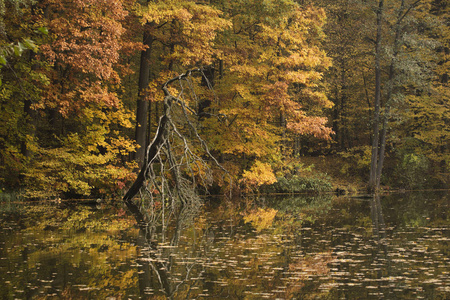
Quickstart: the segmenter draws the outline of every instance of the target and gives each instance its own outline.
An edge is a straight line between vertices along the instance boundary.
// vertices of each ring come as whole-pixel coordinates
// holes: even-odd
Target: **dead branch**
[[[206,143],[201,137],[197,129],[197,111],[188,105],[189,99],[197,103],[199,100],[195,92],[192,77],[195,72],[205,77],[203,69],[194,69],[166,81],[162,87],[164,94],[164,112],[160,118],[158,127],[153,140],[147,148],[144,163],[137,178],[123,198],[123,200],[142,228],[150,232],[158,226],[166,227],[176,211],[188,206],[199,206],[200,200],[196,190],[198,186],[209,186],[212,182],[211,164],[226,172],[210,152]],[[173,91],[177,91],[177,96],[172,95]],[[133,199],[139,194],[139,200]],[[213,87],[208,83],[208,89]]]

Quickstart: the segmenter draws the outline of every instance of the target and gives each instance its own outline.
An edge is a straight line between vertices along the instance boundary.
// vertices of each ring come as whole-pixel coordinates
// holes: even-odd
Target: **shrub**
[[[420,154],[409,153],[405,154],[401,158],[401,162],[398,164],[396,172],[400,184],[401,184],[410,189],[418,189],[427,186],[427,178],[431,178],[427,174],[430,166],[429,161],[425,156]]]
[[[282,177],[278,178],[275,183],[267,187],[266,192],[287,193],[313,192],[327,192],[332,190],[332,185],[328,176],[324,175],[317,175],[313,177],[303,177],[298,175],[294,175],[290,178]]]

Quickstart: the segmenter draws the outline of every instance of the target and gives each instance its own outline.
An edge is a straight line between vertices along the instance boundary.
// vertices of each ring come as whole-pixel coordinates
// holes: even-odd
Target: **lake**
[[[149,226],[146,232],[139,230],[134,220],[120,204],[78,205],[63,203],[2,203],[0,207],[0,299],[309,299],[450,299],[450,219],[450,196],[448,192],[416,192],[381,196],[377,198],[339,197],[331,195],[305,196],[265,196],[248,202],[250,209],[240,210],[234,202],[217,203],[212,200],[196,210],[183,211],[162,226]]]

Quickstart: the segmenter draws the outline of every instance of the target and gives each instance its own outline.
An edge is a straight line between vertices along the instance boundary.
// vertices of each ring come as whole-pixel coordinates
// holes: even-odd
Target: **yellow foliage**
[[[126,183],[133,179],[130,166],[124,166],[120,156],[125,156],[134,151],[135,147],[134,143],[115,128],[127,128],[131,126],[131,113],[119,106],[119,108],[108,108],[100,104],[93,103],[80,111],[73,121],[77,121],[77,131],[66,134],[66,136],[54,139],[59,144],[52,148],[47,148],[37,145],[33,148],[35,157],[25,173],[26,178],[25,182],[28,187],[28,196],[33,197],[46,197],[63,193],[68,193],[88,196],[93,193],[100,194],[106,193],[111,194],[119,192],[124,188]]]
[[[167,64],[175,62],[180,63],[184,66],[199,64],[211,64],[215,56],[220,54],[217,48],[214,47],[214,40],[219,32],[231,26],[231,22],[221,17],[221,11],[211,6],[190,1],[182,0],[162,0],[157,1],[150,1],[145,9],[141,10],[142,20],[143,23],[152,24],[150,31],[153,37],[165,44],[173,44],[173,51],[165,56],[165,61]]]
[[[322,28],[325,23],[325,12],[313,6],[304,6],[293,0],[279,1],[264,1],[250,0],[248,1],[219,1],[217,7],[225,12],[224,16],[232,21],[233,26],[231,30],[226,29],[215,42],[224,55],[222,64],[223,70],[220,79],[216,79],[214,87],[219,101],[212,103],[210,109],[226,117],[220,122],[209,121],[203,132],[211,143],[211,148],[223,154],[229,159],[235,159],[242,162],[241,169],[251,160],[260,160],[251,169],[244,172],[242,182],[246,187],[255,187],[275,182],[275,178],[269,164],[264,165],[260,162],[273,162],[280,157],[281,146],[291,134],[300,135],[311,135],[323,139],[330,139],[331,130],[328,126],[324,111],[333,105],[326,95],[322,81],[323,73],[332,63],[322,48],[323,35]]]
[[[260,162],[261,161],[256,161],[249,171],[244,171],[242,177],[243,177],[242,181],[246,186],[251,187],[257,187],[262,185],[275,183],[277,180],[273,172],[272,168],[269,164]]]

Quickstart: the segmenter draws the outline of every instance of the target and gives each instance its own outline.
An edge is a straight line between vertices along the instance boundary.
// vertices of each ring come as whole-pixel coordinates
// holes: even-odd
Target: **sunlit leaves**
[[[29,50],[36,52],[38,51],[38,47],[33,40],[32,40],[28,38],[24,38],[21,42],[13,43],[5,45],[0,45],[0,69],[6,66],[8,61],[8,58],[20,58],[24,52],[24,51]]]
[[[215,46],[214,41],[218,33],[226,28],[230,27],[230,22],[222,18],[222,12],[208,5],[197,3],[193,1],[162,1],[150,1],[147,7],[142,7],[142,22],[150,24],[148,29],[153,38],[165,45],[170,45],[171,50],[161,55],[166,64],[175,63],[184,66],[191,66],[197,64],[207,65],[213,62],[214,57],[220,56],[220,50]]]
[[[124,30],[120,22],[127,14],[123,7],[122,2],[93,0],[86,2],[80,2],[76,1],[64,3],[57,1],[47,1],[48,9],[52,12],[49,16],[48,28],[51,33],[51,40],[48,44],[40,46],[44,57],[55,65],[55,71],[50,75],[54,81],[53,88],[47,94],[46,105],[57,105],[63,114],[67,114],[82,107],[85,103],[94,102],[102,102],[115,107],[118,102],[104,83],[119,83],[120,79],[114,68],[118,61],[121,44],[120,38]],[[60,72],[67,72],[66,76],[61,76]],[[61,89],[67,92],[61,93]],[[77,97],[77,101],[71,100]]]
[[[37,129],[36,142],[24,182],[29,187],[29,195],[33,197],[43,197],[55,194],[68,193],[83,195],[114,193],[122,189],[126,181],[131,180],[129,167],[124,162],[122,158],[134,150],[135,146],[124,134],[125,130],[132,127],[132,114],[123,104],[118,94],[118,89],[121,79],[118,72],[121,47],[124,45],[122,35],[125,31],[122,24],[128,13],[125,9],[123,1],[94,0],[90,1],[68,1],[49,0],[39,4],[45,5],[47,13],[44,17],[38,13],[30,17],[41,18],[35,30],[45,38],[37,57],[44,68],[38,69],[48,78],[46,84],[40,92],[39,99],[31,104],[31,108],[36,111],[36,116],[40,116],[34,125]],[[29,47],[33,47],[33,41],[25,39],[23,45]],[[35,63],[30,73],[34,72],[38,65]]]
[[[71,192],[82,195],[101,194],[113,194],[121,191],[126,183],[134,179],[129,169],[134,165],[123,165],[121,158],[134,150],[135,146],[130,140],[122,135],[120,131],[113,129],[118,125],[125,128],[131,126],[129,119],[131,114],[123,109],[119,110],[113,109],[98,114],[98,108],[84,109],[77,120],[87,126],[77,132],[74,132],[60,139],[61,146],[51,149],[39,148],[35,150],[37,158],[30,166],[30,170],[26,172],[27,184],[32,197],[46,197],[54,194]]]
[[[40,172],[29,171],[27,178],[51,178],[42,166],[47,163],[59,170],[74,164],[76,176],[65,174],[51,182],[62,180],[61,189],[70,190],[69,186],[85,194],[96,189],[103,177],[101,169],[120,173],[134,146],[126,136],[132,136],[131,132],[137,82],[134,73],[138,68],[138,53],[146,47],[150,50],[149,83],[144,100],[151,101],[150,139],[160,114],[162,95],[160,85],[170,76],[192,66],[215,65],[214,92],[206,91],[199,78],[192,79],[199,97],[188,104],[197,109],[206,98],[212,102],[204,111],[208,116],[195,120],[214,151],[243,183],[256,186],[274,179],[257,175],[273,173],[266,168],[257,167],[258,163],[276,166],[283,156],[290,156],[294,138],[307,135],[329,140],[331,131],[325,115],[330,108],[334,109],[336,139],[344,148],[367,142],[372,84],[371,73],[372,29],[369,25],[374,15],[370,5],[357,1],[240,1],[152,1],[144,2],[101,0],[77,1],[46,0],[41,2],[11,1],[0,13],[7,37],[0,45],[1,96],[8,101],[2,102],[1,118],[7,120],[0,127],[1,141],[8,141],[2,149],[2,161],[9,164],[4,169],[19,170],[26,157],[22,153],[25,146],[36,154],[27,158]],[[402,21],[404,25],[399,55],[393,56],[392,35],[400,2],[388,1],[383,54],[385,71],[391,59],[395,58],[396,78],[382,86],[384,90],[395,86],[390,103],[408,111],[397,118],[398,124],[407,124],[410,132],[422,145],[422,152],[436,162],[443,157],[447,161],[447,152],[438,150],[447,147],[445,130],[448,84],[445,79],[448,68],[448,28],[445,24],[447,5],[425,0]],[[140,43],[143,30],[151,37],[152,42],[145,46]],[[435,76],[432,90],[426,84],[430,74]],[[98,178],[83,175],[84,171],[98,174]],[[334,68],[330,70],[331,62],[329,56],[334,58]],[[328,15],[317,5],[323,3]],[[326,40],[324,27],[330,35]],[[400,110],[391,110],[392,116]]]
[[[326,118],[313,116],[321,113],[321,109],[332,106],[321,87],[322,72],[331,65],[320,45],[323,34],[321,30],[325,16],[323,10],[312,7],[303,7],[292,1],[233,1],[222,4],[223,10],[233,23],[233,28],[219,37],[224,52],[223,63],[225,67],[223,77],[218,83],[218,91],[220,102],[216,109],[228,117],[229,125],[223,132],[220,128],[221,144],[215,144],[221,152],[248,155],[255,155],[261,159],[274,158],[280,149],[276,145],[281,139],[285,130],[301,134],[311,134],[324,139],[328,139],[331,131],[326,125]]]
[[[276,182],[276,178],[270,165],[266,163],[263,163],[257,160],[250,169],[249,171],[244,171],[243,176],[242,182],[247,186],[252,187],[257,187],[263,185],[269,185]]]

